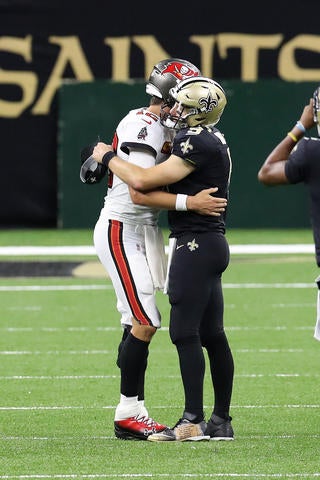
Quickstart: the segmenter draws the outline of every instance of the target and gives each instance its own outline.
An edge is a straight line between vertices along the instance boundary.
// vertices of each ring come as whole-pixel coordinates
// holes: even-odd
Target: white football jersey
[[[159,117],[151,112],[146,108],[132,110],[122,119],[117,127],[113,143],[119,157],[125,160],[138,165],[144,168],[150,167],[165,160],[170,154],[173,136],[173,131],[161,125]],[[136,205],[132,202],[127,184],[114,174],[109,172],[108,190],[101,214],[113,219],[128,223],[153,225],[157,223],[160,210],[140,205]]]

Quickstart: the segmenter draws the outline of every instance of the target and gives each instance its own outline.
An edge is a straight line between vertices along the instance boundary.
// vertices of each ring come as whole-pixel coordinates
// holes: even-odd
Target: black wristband
[[[112,151],[108,151],[110,152],[107,152],[103,155],[101,163],[106,167],[108,168],[109,163],[112,158],[116,156],[116,153]]]

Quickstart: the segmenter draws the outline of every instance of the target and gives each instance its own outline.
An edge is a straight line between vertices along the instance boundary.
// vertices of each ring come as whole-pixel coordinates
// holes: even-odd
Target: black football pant
[[[195,414],[200,418],[203,414],[203,391],[205,368],[205,362],[203,347],[207,350],[210,366],[210,370],[214,395],[213,403],[214,407],[214,413],[221,417],[228,417],[231,399],[234,370],[233,358],[224,329],[224,304],[221,280],[222,274],[229,264],[229,246],[223,234],[210,232],[206,233],[196,233],[190,232],[178,238],[169,273],[169,300],[171,305],[170,322],[170,336],[178,351],[181,375],[185,394],[185,411]]]

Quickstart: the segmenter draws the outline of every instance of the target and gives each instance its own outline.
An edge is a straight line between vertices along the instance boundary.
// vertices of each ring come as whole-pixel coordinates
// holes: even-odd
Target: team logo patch
[[[181,150],[183,154],[186,154],[193,150],[193,147],[190,142],[190,136],[185,142],[181,142],[180,145]]]
[[[164,70],[162,70],[161,75],[168,73],[170,73],[174,76],[179,80],[182,80],[190,77],[199,76],[198,72],[179,62],[172,62],[168,64]]]
[[[203,107],[204,107],[206,112],[210,112],[211,111],[218,106],[218,99],[214,99],[209,92],[206,98],[203,97],[199,99],[199,104]]]
[[[171,152],[172,147],[172,143],[167,141],[165,142],[164,143],[162,147],[161,152],[161,153],[169,155]]]
[[[196,242],[194,238],[192,241],[187,243],[187,246],[191,252],[197,249],[198,247],[199,249],[199,245]]]
[[[140,131],[137,136],[137,138],[141,140],[145,140],[148,134],[147,132],[147,128],[145,127],[143,127]]]

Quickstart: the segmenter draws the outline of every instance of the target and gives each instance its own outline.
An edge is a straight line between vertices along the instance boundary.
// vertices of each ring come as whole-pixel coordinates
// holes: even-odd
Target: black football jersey
[[[228,199],[229,193],[229,188],[232,165],[229,149],[223,134],[217,129],[213,127],[205,126],[207,127],[195,127],[183,129],[178,132],[173,142],[172,153],[195,167],[194,171],[180,181],[169,186],[168,188],[171,193],[181,193],[189,195],[194,195],[203,189],[214,187],[218,187],[218,191],[213,195]],[[192,230],[200,232],[210,231],[225,232],[225,226],[226,212],[219,217],[201,215],[191,211],[169,211],[168,216],[169,226],[173,236],[177,236],[182,233]]]
[[[294,149],[291,153],[285,165],[285,173],[290,183],[295,184],[300,182],[304,182],[308,188],[310,201],[310,213],[316,252],[316,258],[318,266],[320,266],[320,139],[316,138],[307,138],[305,137],[299,141]]]

